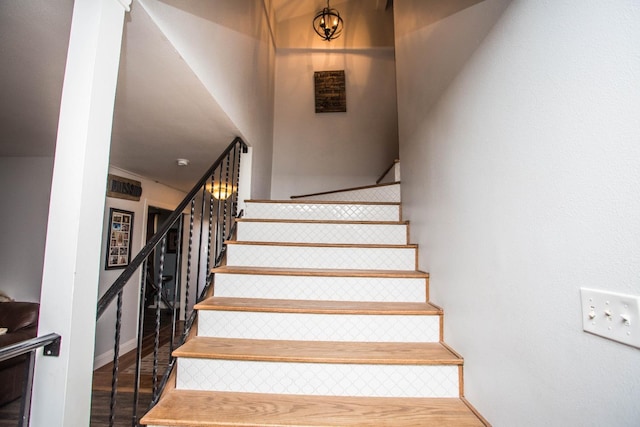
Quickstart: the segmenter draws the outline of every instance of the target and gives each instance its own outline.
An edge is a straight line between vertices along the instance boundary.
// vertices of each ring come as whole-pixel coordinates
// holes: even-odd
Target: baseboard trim
[[[112,349],[99,355],[94,358],[94,370],[95,370],[109,363],[113,362],[114,351]],[[137,338],[132,338],[132,339],[120,345],[120,355],[124,355],[137,347]]]

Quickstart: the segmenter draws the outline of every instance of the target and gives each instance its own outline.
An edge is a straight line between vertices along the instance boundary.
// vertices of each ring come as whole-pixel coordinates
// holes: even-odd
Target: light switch
[[[581,288],[582,317],[584,331],[635,347],[640,348],[640,296],[628,295],[585,288]]]

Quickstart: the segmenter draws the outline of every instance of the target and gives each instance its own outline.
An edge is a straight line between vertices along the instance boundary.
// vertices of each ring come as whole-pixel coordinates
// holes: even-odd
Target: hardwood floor
[[[114,426],[132,426],[134,374],[125,372],[129,367],[135,364],[136,354],[135,350],[121,356],[119,360],[118,391],[116,402],[116,416]],[[92,391],[91,422],[91,427],[104,427],[109,426],[109,418],[110,396],[112,377],[112,364],[110,363],[94,371]],[[14,427],[18,425],[21,400],[18,399],[0,407],[0,427]],[[138,417],[142,416],[147,410],[151,401],[153,383],[150,375],[142,375],[140,379],[141,387],[138,405]],[[171,331],[170,323],[171,317],[165,310],[161,315],[160,346],[169,342]],[[152,353],[154,341],[153,336],[153,322],[148,322],[145,326],[145,336],[142,353],[143,357]],[[163,374],[168,362],[164,360],[159,360],[158,369],[159,375]],[[151,320],[155,319],[155,311],[151,308],[146,317]],[[176,332],[177,336],[181,334],[184,322],[180,322]]]
[[[109,427],[109,422],[110,391],[100,391],[94,390],[92,397],[91,420],[90,427]],[[131,427],[132,423],[133,405],[133,393],[129,392],[119,392],[116,401],[116,416],[114,426]],[[142,417],[147,410],[151,401],[151,393],[140,393],[138,405],[138,418]]]
[[[136,361],[136,351],[135,349],[119,357],[119,370],[118,381],[119,387],[130,389],[125,391],[132,391],[134,380],[134,375],[126,372],[128,368],[134,365]],[[113,364],[110,363],[101,367],[94,371],[93,390],[109,391],[111,388]],[[151,311],[144,317],[152,321],[145,323],[144,336],[142,348],[142,356],[143,358],[153,352],[154,340],[152,323],[154,318],[153,309],[149,309]],[[171,318],[169,312],[163,312],[161,316],[161,326],[159,336],[159,346],[163,346],[170,341],[171,333]],[[141,379],[141,387],[148,389],[151,385],[152,379],[144,376]],[[182,332],[185,323],[181,321],[177,324],[176,337],[179,337]],[[166,367],[166,361],[159,359],[159,367],[161,373]]]
[[[105,427],[109,426],[110,391],[104,391],[94,390],[92,396],[91,416],[90,427]],[[129,392],[119,392],[116,402],[116,419],[114,426],[131,427],[131,418],[133,411],[133,393]],[[21,400],[19,399],[0,407],[0,426],[5,427],[13,427],[18,426]],[[140,418],[146,411],[151,401],[151,393],[142,393],[139,395],[138,412]]]
[[[18,425],[21,400],[19,399],[1,406],[0,407],[0,426],[4,427],[7,426],[12,426],[14,427]]]

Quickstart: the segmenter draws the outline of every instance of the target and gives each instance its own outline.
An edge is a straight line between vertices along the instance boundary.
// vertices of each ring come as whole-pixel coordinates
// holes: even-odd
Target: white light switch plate
[[[581,293],[583,324],[584,331],[632,346],[640,348],[640,296],[628,295],[585,288],[581,288]]]

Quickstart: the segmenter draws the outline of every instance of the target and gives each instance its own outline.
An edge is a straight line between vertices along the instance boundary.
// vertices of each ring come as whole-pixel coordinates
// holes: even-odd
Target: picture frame
[[[109,221],[106,239],[107,245],[105,265],[105,270],[125,268],[130,263],[131,257],[131,240],[133,228],[134,212],[114,208],[110,208],[109,213]]]
[[[345,70],[338,70],[334,71],[314,71],[315,113],[347,112]]]

